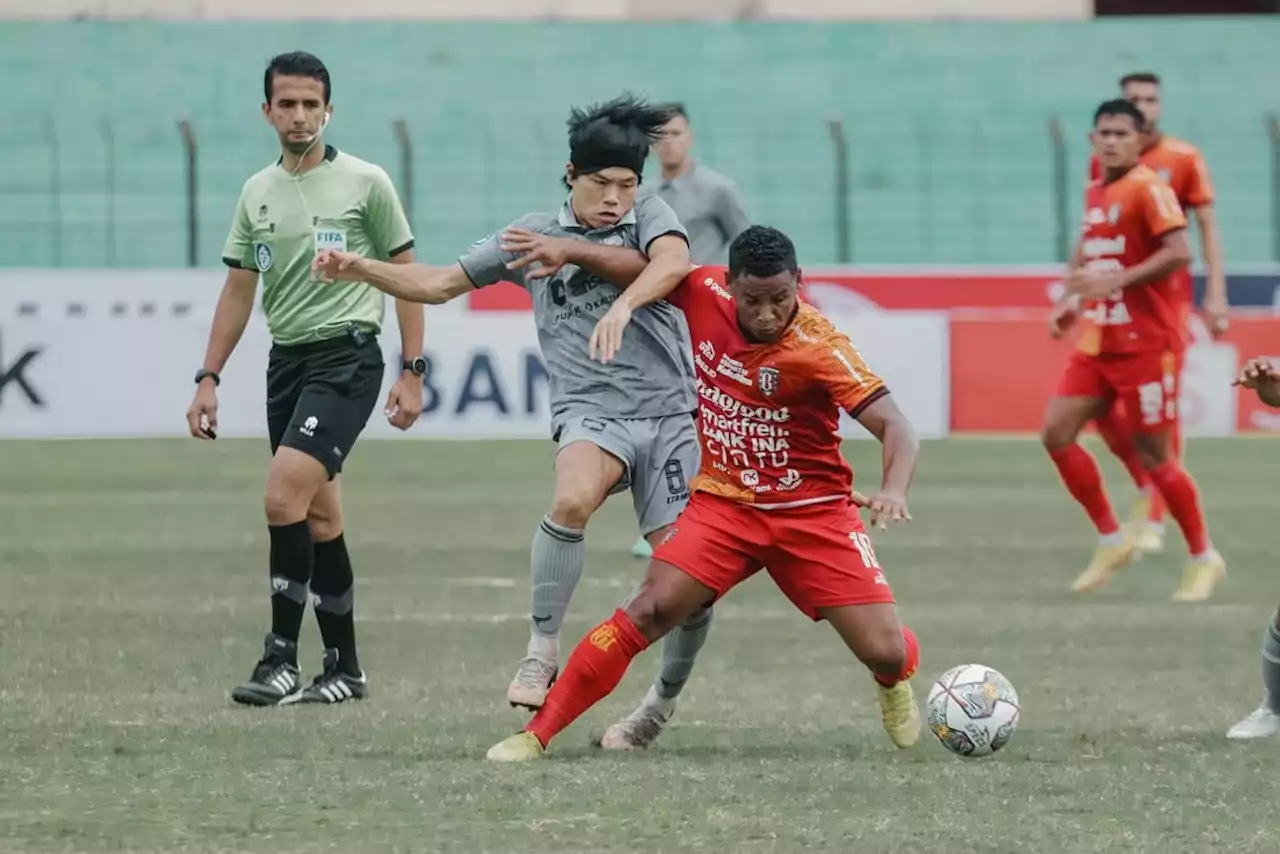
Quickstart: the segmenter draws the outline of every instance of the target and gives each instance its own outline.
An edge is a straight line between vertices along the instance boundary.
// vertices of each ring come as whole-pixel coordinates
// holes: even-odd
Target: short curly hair
[[[795,246],[789,237],[779,230],[772,227],[753,225],[737,236],[730,245],[728,270],[731,279],[744,275],[767,278],[785,271],[794,274],[799,270]]]

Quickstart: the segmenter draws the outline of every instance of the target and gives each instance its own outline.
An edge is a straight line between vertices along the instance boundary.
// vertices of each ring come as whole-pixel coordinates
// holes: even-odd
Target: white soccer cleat
[[[513,680],[508,687],[507,698],[512,707],[522,707],[535,711],[541,708],[551,687],[558,675],[558,664],[534,657],[527,657],[521,661]]]
[[[1254,712],[1231,727],[1226,734],[1228,739],[1237,740],[1247,740],[1270,737],[1280,733],[1280,715],[1271,709],[1265,701]]]
[[[602,749],[613,751],[633,751],[646,749],[656,741],[669,721],[676,708],[676,699],[661,698],[652,687],[649,693],[641,704],[628,716],[608,728],[601,738],[600,745]]]

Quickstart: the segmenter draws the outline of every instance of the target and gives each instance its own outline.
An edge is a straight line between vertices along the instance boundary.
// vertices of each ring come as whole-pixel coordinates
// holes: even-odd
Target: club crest
[[[758,370],[757,379],[757,385],[761,392],[766,396],[771,396],[777,392],[779,385],[779,379],[780,375],[778,369],[773,367],[762,367]]]

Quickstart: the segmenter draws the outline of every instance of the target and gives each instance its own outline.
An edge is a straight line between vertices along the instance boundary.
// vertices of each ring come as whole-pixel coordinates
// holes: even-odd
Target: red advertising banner
[[[1045,313],[1028,311],[1003,314],[959,311],[952,314],[950,326],[951,428],[953,432],[1036,432],[1041,429],[1046,406],[1055,389],[1074,343],[1049,338]],[[1233,432],[1280,431],[1280,412],[1261,405],[1253,393],[1231,387],[1232,381],[1247,358],[1271,355],[1280,362],[1280,318],[1236,315],[1227,336],[1214,342],[1200,332],[1187,357],[1182,408],[1189,435],[1228,435]]]

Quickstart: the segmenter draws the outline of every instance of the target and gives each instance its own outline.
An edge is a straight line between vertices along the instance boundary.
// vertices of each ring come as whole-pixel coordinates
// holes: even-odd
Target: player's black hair
[[[322,83],[324,92],[324,103],[328,104],[330,100],[331,86],[329,71],[321,60],[312,54],[300,50],[276,55],[269,60],[264,76],[264,91],[266,102],[271,103],[273,92],[273,81],[276,76],[291,76],[311,78]]]
[[[1133,72],[1123,76],[1120,80],[1120,85],[1121,89],[1132,83],[1153,84],[1151,85],[1161,86],[1161,81],[1158,75],[1152,72]]]
[[[730,280],[743,275],[749,275],[761,278],[771,277],[785,271],[794,274],[799,271],[795,246],[787,235],[772,227],[754,225],[749,227],[735,238],[730,245],[728,270]]]
[[[630,93],[625,93],[611,101],[573,109],[568,120],[570,157],[575,175],[589,174],[613,167],[630,168],[640,178],[651,147],[660,137],[662,128],[670,119],[670,113]]]
[[[1146,127],[1146,120],[1141,111],[1130,101],[1126,99],[1114,99],[1103,102],[1095,111],[1093,122],[1095,126],[1100,118],[1106,116],[1129,116],[1134,121],[1136,129],[1140,132],[1144,131]]]
[[[689,114],[685,105],[681,102],[668,102],[658,106],[662,110],[667,114],[667,122],[678,116],[685,118],[689,122]]]

